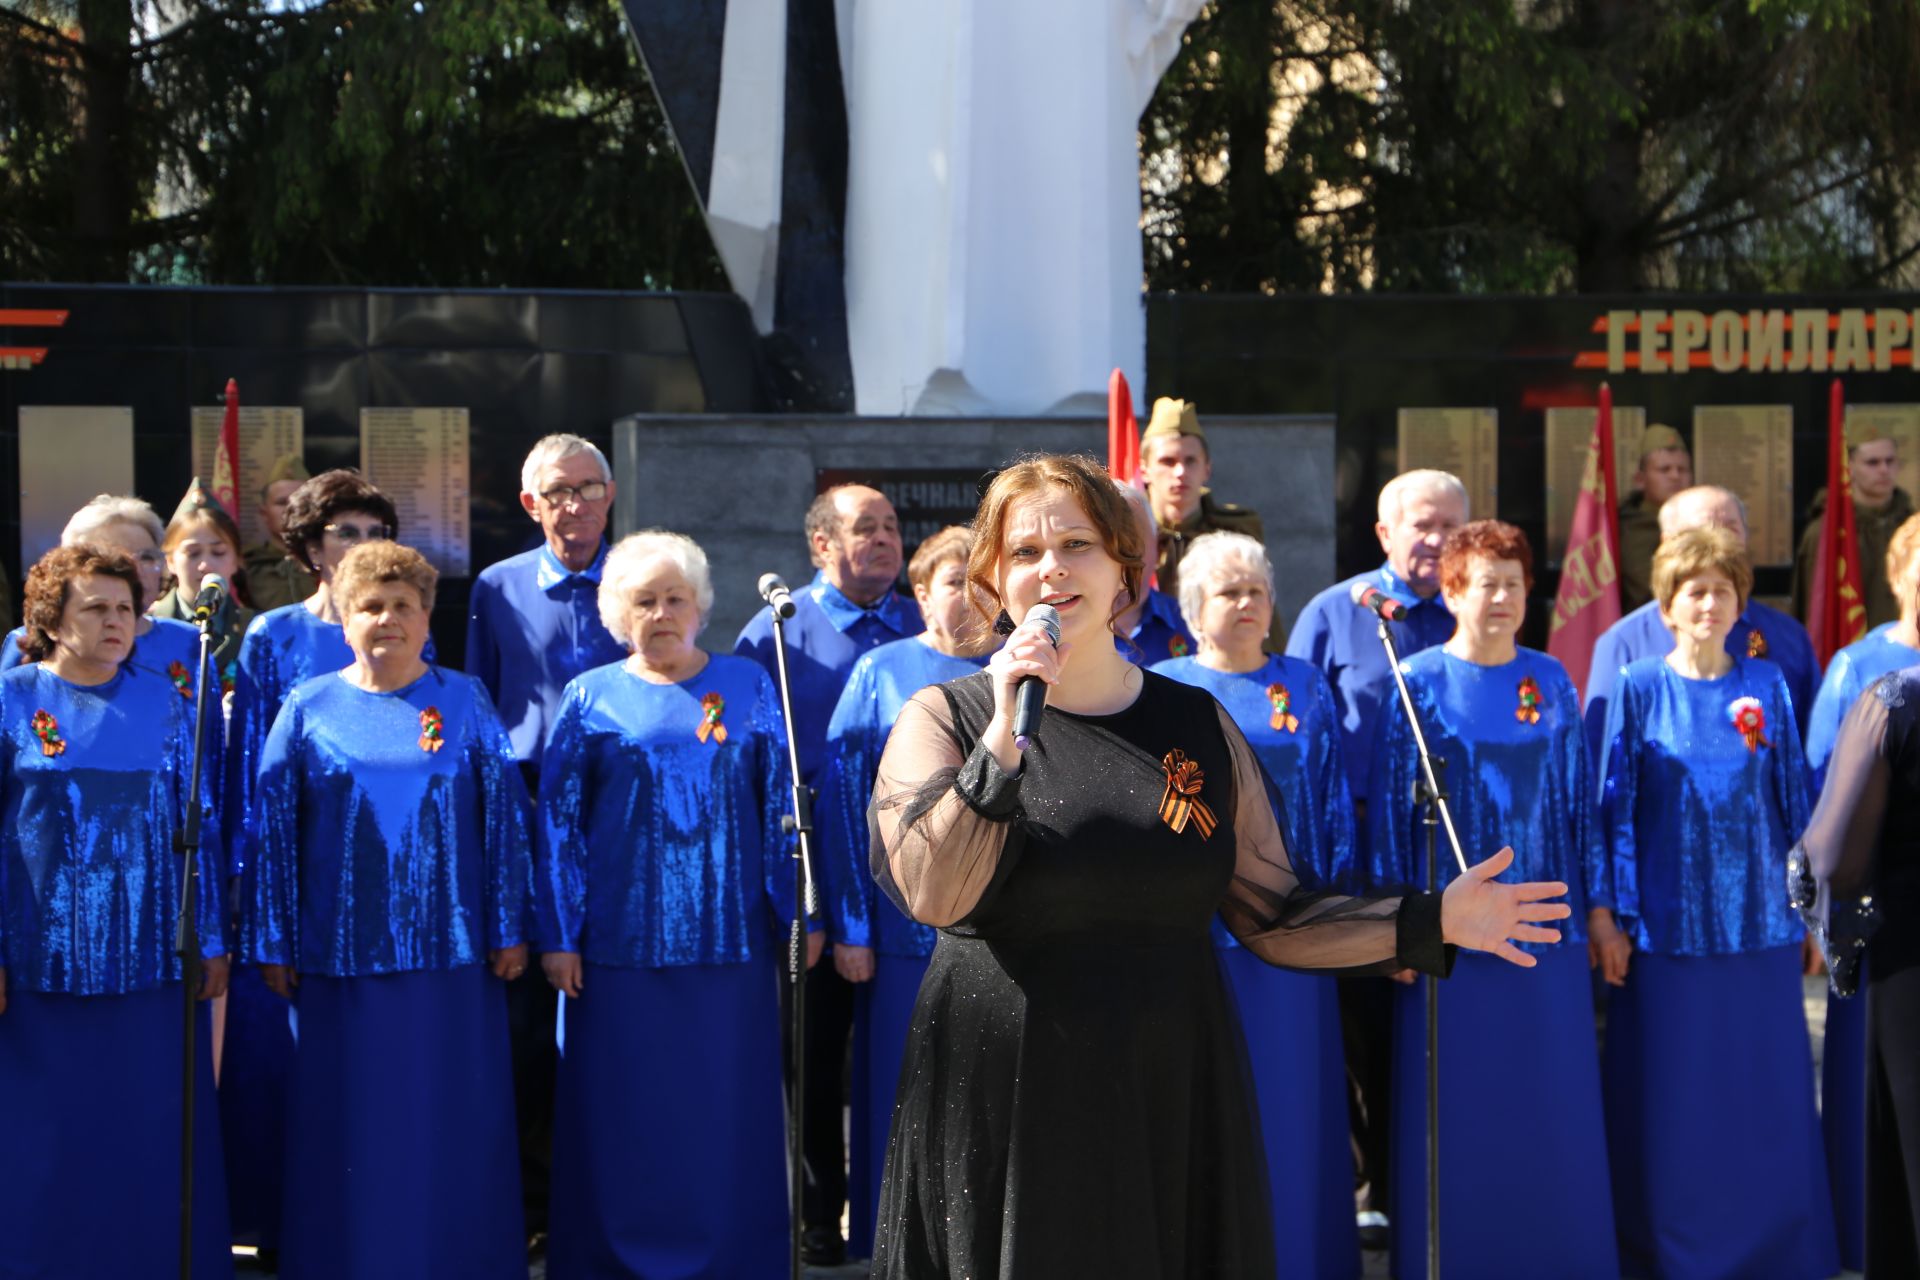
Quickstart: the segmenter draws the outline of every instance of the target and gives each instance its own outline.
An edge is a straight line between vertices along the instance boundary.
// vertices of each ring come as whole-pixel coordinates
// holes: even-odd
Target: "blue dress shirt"
[[[1305,659],[1321,670],[1332,690],[1340,720],[1343,760],[1354,800],[1364,801],[1368,794],[1370,762],[1380,710],[1395,697],[1391,672],[1376,630],[1377,616],[1351,602],[1353,584],[1365,583],[1400,601],[1409,611],[1404,622],[1388,624],[1402,658],[1447,641],[1455,631],[1455,621],[1438,594],[1422,600],[1386,564],[1377,569],[1332,586],[1315,596],[1300,614],[1287,642],[1286,655]]]
[[[1871,631],[1866,637],[1840,650],[1833,656],[1807,719],[1806,759],[1813,774],[1815,795],[1823,785],[1826,767],[1833,751],[1839,727],[1861,693],[1880,676],[1920,663],[1920,652],[1890,638],[1897,623],[1889,622]]]
[[[1609,628],[1595,644],[1585,694],[1585,719],[1590,759],[1598,769],[1608,715],[1608,705],[1623,668],[1641,659],[1666,656],[1675,648],[1672,633],[1661,619],[1657,602],[1650,602],[1633,611]],[[1779,667],[1791,698],[1797,730],[1804,740],[1819,673],[1810,639],[1800,622],[1772,607],[1750,600],[1727,637],[1726,650],[1732,656],[1765,658]]]
[[[1142,667],[1192,655],[1197,648],[1172,597],[1154,588],[1149,588],[1145,607],[1129,642],[1116,638],[1116,645],[1124,655]]]
[[[487,687],[511,739],[517,759],[537,766],[567,682],[586,671],[625,659],[626,649],[603,625],[597,596],[608,550],[603,544],[591,566],[573,573],[545,545],[490,565],[473,581],[467,637],[466,669]]]

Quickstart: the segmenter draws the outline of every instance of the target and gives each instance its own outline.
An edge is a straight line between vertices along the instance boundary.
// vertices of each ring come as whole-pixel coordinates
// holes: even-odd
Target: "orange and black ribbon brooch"
[[[175,660],[169,663],[167,673],[176,690],[183,698],[192,699],[192,684],[191,673],[184,663]]]
[[[1524,723],[1537,724],[1540,718],[1541,691],[1536,681],[1531,675],[1521,679],[1518,688],[1519,703],[1516,712],[1516,719]]]
[[[1728,707],[1733,724],[1742,735],[1751,753],[1761,747],[1771,745],[1765,735],[1766,724],[1764,710],[1759,700],[1749,696],[1734,700]]]
[[[727,738],[727,731],[722,719],[725,711],[725,699],[717,692],[710,692],[701,697],[702,718],[696,730],[696,738],[703,743],[710,741],[715,745],[724,744]]]
[[[59,730],[56,719],[43,708],[35,712],[31,721],[32,731],[40,740],[44,757],[54,757],[63,754],[67,745]]]
[[[431,706],[420,712],[421,733],[418,742],[422,750],[431,753],[437,753],[444,744],[443,732],[444,720],[437,708]]]
[[[1267,686],[1266,691],[1272,710],[1270,718],[1270,727],[1290,733],[1296,732],[1299,725],[1298,719],[1291,711],[1291,693],[1284,684],[1274,683]]]
[[[1754,628],[1749,631],[1747,638],[1746,650],[1748,658],[1767,658],[1769,654],[1769,648],[1766,640],[1760,629]]]
[[[1197,762],[1188,759],[1183,751],[1176,748],[1165,756],[1162,763],[1166,774],[1166,788],[1159,809],[1159,816],[1177,833],[1183,833],[1190,820],[1204,840],[1210,836],[1217,826],[1217,820],[1205,802],[1199,798],[1203,786],[1204,774]]]

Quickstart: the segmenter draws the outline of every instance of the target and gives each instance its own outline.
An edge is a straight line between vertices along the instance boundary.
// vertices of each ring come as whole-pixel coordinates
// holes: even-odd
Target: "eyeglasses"
[[[332,536],[341,544],[350,547],[363,542],[382,542],[391,538],[391,530],[385,524],[376,524],[363,527],[349,524],[330,523],[323,526],[323,531]]]
[[[589,482],[579,486],[557,486],[541,493],[540,497],[551,506],[558,507],[570,502],[590,503],[605,500],[609,488],[605,482]]]

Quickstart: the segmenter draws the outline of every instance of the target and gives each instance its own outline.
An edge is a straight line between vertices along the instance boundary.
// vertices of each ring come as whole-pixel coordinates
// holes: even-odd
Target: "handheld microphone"
[[[229,585],[222,575],[208,574],[202,580],[199,592],[192,605],[192,616],[197,622],[209,619],[219,608],[229,589]]]
[[[1048,687],[1040,678],[1029,675],[1021,678],[1016,688],[1016,703],[1013,731],[1015,748],[1025,753],[1038,729]],[[1032,607],[1024,618],[1023,625],[1038,623],[1042,626],[1049,642],[1057,648],[1060,635],[1060,615],[1055,607],[1042,603]]]
[[[1404,604],[1377,588],[1362,582],[1356,582],[1351,589],[1350,596],[1356,606],[1370,611],[1386,621],[1403,621],[1407,615],[1407,609]]]
[[[761,576],[758,582],[758,592],[765,602],[770,606],[777,617],[784,619],[794,617],[796,607],[790,591],[784,582],[777,574],[769,572]]]

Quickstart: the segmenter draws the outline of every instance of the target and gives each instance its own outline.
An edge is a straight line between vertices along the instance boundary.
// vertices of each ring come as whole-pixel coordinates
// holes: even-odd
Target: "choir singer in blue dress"
[[[1198,638],[1199,653],[1156,663],[1150,670],[1210,691],[1233,718],[1280,795],[1278,814],[1302,882],[1345,888],[1353,881],[1353,808],[1340,751],[1339,721],[1326,680],[1310,662],[1264,652],[1272,617],[1272,567],[1260,542],[1244,534],[1214,531],[1192,541],[1180,565],[1180,607],[1187,629]],[[1241,947],[1218,919],[1212,929],[1220,960],[1241,1012],[1265,1150],[1277,1257],[1281,1276],[1357,1277],[1361,1263],[1351,1187],[1353,1166],[1348,1133],[1345,1077],[1336,986],[1325,978],[1272,967]]]
[[[903,704],[919,689],[976,673],[998,641],[973,603],[964,577],[972,539],[966,527],[950,525],[923,541],[908,564],[908,580],[926,627],[920,635],[878,646],[856,661],[831,719],[815,825],[829,833],[817,845],[835,969],[850,983],[861,984],[856,1000],[851,1095],[849,1181],[849,1253],[870,1257],[881,1170],[908,1026],[935,939],[935,930],[910,920],[879,893],[867,868],[869,845],[867,811],[881,750]]]
[[[378,541],[351,551],[332,572],[329,589],[343,620],[352,664],[307,680],[289,693],[261,752],[253,816],[253,854],[242,879],[245,950],[276,994],[296,1001],[299,1033],[290,1090],[281,1268],[285,1280],[437,1276],[524,1280],[526,1275],[504,986],[527,967],[523,927],[530,886],[528,799],[508,737],[479,681],[422,658],[436,580],[434,569],[411,548]]]
[[[775,1276],[784,1269],[788,1240],[776,986],[793,907],[794,869],[781,819],[790,801],[787,744],[773,682],[751,659],[706,653],[695,644],[714,600],[706,556],[692,539],[650,530],[624,538],[606,557],[599,596],[604,624],[632,650],[631,658],[577,676],[565,689],[542,760],[535,938],[546,974],[563,995],[548,1263],[550,1277]],[[825,935],[811,932],[807,961],[817,960]]]
[[[129,557],[86,544],[51,551],[29,572],[23,596],[26,664],[0,677],[0,1108],[7,1167],[0,1196],[0,1275],[106,1280],[174,1274],[179,1252],[181,977],[173,946],[182,861],[173,844],[187,811],[194,713],[164,677],[128,663],[142,604],[142,580]],[[197,1018],[193,1275],[208,1279],[232,1274],[207,1012]],[[203,1001],[224,992],[226,981],[218,825],[209,812],[201,829],[199,916]]]
[[[1784,893],[1787,852],[1808,821],[1807,777],[1786,680],[1772,661],[1726,652],[1726,637],[1745,607],[1753,576],[1739,536],[1710,525],[1664,539],[1652,563],[1653,600],[1675,641],[1671,654],[1634,661],[1621,671],[1608,715],[1599,812],[1608,856],[1605,887],[1590,896],[1590,935],[1612,990],[1602,1071],[1621,1259],[1628,1272],[1655,1280],[1725,1276],[1747,1280],[1812,1280],[1838,1271],[1833,1222],[1814,1100],[1810,1048],[1802,1006],[1802,928]]]
[[[1405,659],[1403,670],[1430,748],[1446,765],[1442,778],[1462,845],[1469,851],[1504,838],[1513,846],[1518,876],[1567,882],[1573,914],[1560,942],[1525,945],[1539,962],[1531,974],[1478,955],[1462,955],[1440,998],[1441,1251],[1443,1273],[1486,1279],[1618,1277],[1587,950],[1580,923],[1603,870],[1591,811],[1591,780],[1577,694],[1558,660],[1516,644],[1532,582],[1530,546],[1521,530],[1497,520],[1478,520],[1450,533],[1440,557],[1441,592],[1457,626],[1449,641]],[[1424,987],[1408,984],[1397,993],[1393,1111],[1393,1274],[1408,1279],[1425,1275],[1427,1196]],[[1397,701],[1383,708],[1371,779],[1369,879],[1374,886],[1426,884],[1427,834],[1414,786],[1420,773],[1413,734]],[[1449,1143],[1446,1135],[1471,1133],[1478,1117],[1497,1106],[1518,1107],[1531,1118],[1526,1127]],[[1541,1150],[1554,1152],[1551,1177],[1514,1177]],[[1442,886],[1458,871],[1442,829],[1437,845]]]

